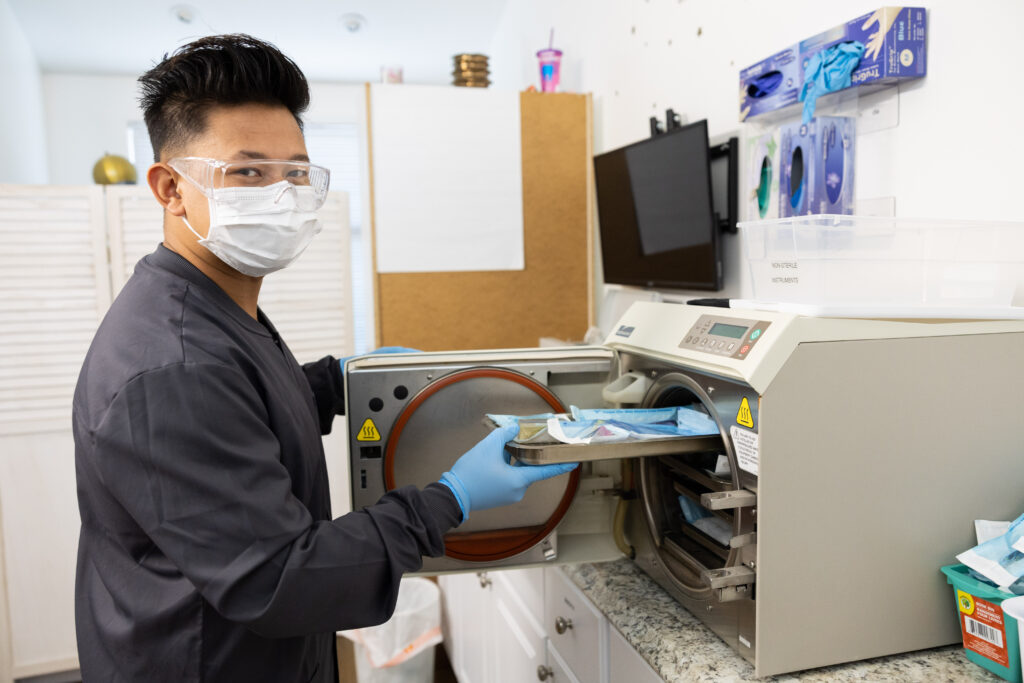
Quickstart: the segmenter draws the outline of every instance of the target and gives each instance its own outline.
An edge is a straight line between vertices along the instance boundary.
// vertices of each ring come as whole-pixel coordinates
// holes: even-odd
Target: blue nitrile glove
[[[462,510],[464,522],[468,519],[470,512],[512,504],[521,500],[532,483],[569,472],[577,467],[579,463],[570,463],[546,465],[528,465],[518,462],[510,465],[510,457],[504,450],[505,444],[516,436],[519,430],[518,424],[496,429],[456,461],[450,470],[442,475],[440,482],[451,489]]]
[[[804,82],[798,99],[804,103],[802,123],[807,125],[813,117],[817,98],[825,94],[850,87],[852,72],[857,68],[865,49],[864,44],[858,41],[846,41],[831,46],[812,55],[805,68]]]
[[[342,371],[344,374],[345,363],[353,358],[360,357],[366,355],[394,354],[399,353],[420,353],[420,350],[397,346],[387,346],[376,349],[365,354],[359,354],[339,359],[339,364]]]

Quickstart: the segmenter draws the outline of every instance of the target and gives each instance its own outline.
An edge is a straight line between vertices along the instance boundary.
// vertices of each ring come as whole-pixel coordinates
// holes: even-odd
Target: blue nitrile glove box
[[[837,43],[858,40],[867,47],[851,78],[852,85],[887,84],[901,80],[923,77],[926,73],[926,8],[889,6],[881,8],[805,40],[745,69],[740,72],[740,121],[797,103],[803,83],[805,65],[812,55]],[[765,82],[767,75],[776,71],[782,77]]]
[[[779,181],[779,216],[786,217],[816,214],[852,214],[854,205],[854,161],[856,120],[851,117],[815,117],[807,125],[798,121],[783,125],[780,130],[779,162],[781,170]]]
[[[923,77],[926,73],[926,8],[889,6],[880,8],[801,42],[799,47],[801,68],[806,66],[808,59],[815,53],[841,42],[858,41],[865,45],[864,55],[850,77],[853,86],[870,83],[887,84],[906,79]]]
[[[740,71],[740,120],[785,107],[798,101],[798,97],[803,81],[799,43],[781,51],[764,60]]]

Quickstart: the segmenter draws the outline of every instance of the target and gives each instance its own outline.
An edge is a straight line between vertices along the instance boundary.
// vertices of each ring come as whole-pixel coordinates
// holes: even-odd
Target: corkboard
[[[591,103],[589,95],[524,93],[520,95],[521,120],[525,270],[519,271],[419,273],[374,273],[378,345],[399,345],[428,350],[535,347],[541,336],[580,341],[593,319],[591,212]]]

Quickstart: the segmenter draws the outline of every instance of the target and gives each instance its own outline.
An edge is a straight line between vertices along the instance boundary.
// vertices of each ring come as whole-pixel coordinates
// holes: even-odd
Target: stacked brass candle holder
[[[454,69],[453,73],[454,85],[464,87],[487,87],[490,83],[488,65],[488,57],[480,54],[456,54],[454,58]]]

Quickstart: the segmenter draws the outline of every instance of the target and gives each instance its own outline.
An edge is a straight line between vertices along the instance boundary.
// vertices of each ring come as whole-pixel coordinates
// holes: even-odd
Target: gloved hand
[[[453,492],[462,510],[464,523],[472,510],[480,510],[512,504],[522,499],[527,489],[532,483],[569,472],[577,467],[578,463],[543,465],[510,464],[510,457],[504,450],[505,444],[516,436],[519,429],[517,425],[496,429],[456,461],[450,470],[442,475],[440,483],[447,485]]]
[[[353,358],[359,357],[365,355],[375,355],[401,353],[419,353],[420,351],[415,349],[397,346],[387,346],[373,350],[366,354],[358,354],[351,356],[338,359],[339,364],[342,371],[344,374],[345,363]]]

